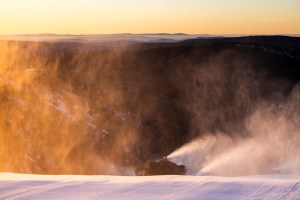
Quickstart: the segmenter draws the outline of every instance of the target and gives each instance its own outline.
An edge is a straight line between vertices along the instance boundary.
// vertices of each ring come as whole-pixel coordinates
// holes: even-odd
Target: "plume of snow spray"
[[[110,48],[108,43],[103,50],[91,44],[68,43],[18,42],[0,41],[0,171],[28,173],[72,174],[133,174],[133,168],[141,163],[161,158],[169,154],[168,159],[187,166],[190,174],[205,173],[223,175],[234,175],[284,171],[299,172],[299,85],[295,87],[287,100],[286,96],[295,84],[294,66],[285,66],[284,74],[281,73],[282,65],[260,51],[240,46],[216,46],[158,48]],[[174,152],[173,151],[187,142],[192,141]]]
[[[250,134],[247,138],[230,137],[220,133],[199,138],[187,144],[170,154],[168,157],[173,162],[187,166],[189,174],[196,174],[201,175],[206,174],[228,176],[235,176],[255,174],[278,173],[300,173],[300,98],[300,86],[298,83],[294,88],[285,104],[275,105],[271,105],[266,103],[258,105],[254,113],[248,118],[246,126]]]

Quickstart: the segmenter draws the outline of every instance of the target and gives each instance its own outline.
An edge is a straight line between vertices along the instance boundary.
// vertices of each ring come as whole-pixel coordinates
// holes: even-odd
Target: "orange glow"
[[[280,1],[278,0],[273,1],[269,0],[263,1],[256,0],[248,1],[244,1],[230,0],[226,1],[190,0],[185,1],[175,0],[157,1],[159,0],[148,0],[144,1],[132,0],[116,1],[118,0],[105,1],[87,0],[89,1],[79,0],[70,1],[46,0],[39,1],[31,0],[4,0],[0,2],[0,34],[48,33],[69,34],[98,34],[121,33],[158,33],[163,32],[172,33],[183,32],[193,34],[203,33],[212,34],[299,34],[300,30],[300,2],[295,0]]]

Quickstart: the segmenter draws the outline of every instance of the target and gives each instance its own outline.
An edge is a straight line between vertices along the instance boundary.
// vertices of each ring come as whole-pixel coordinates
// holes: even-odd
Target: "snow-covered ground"
[[[276,199],[280,200],[289,199],[300,199],[300,175],[276,175],[256,176],[234,177],[198,176],[149,176],[145,177],[129,176],[98,176],[50,175],[28,175],[20,174],[0,173],[0,199],[95,199],[119,199],[137,199],[194,199],[198,200],[204,199],[206,200],[211,199],[215,200],[220,199],[268,199],[272,200]]]

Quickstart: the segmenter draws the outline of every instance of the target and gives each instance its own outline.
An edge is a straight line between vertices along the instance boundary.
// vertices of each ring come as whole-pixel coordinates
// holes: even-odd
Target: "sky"
[[[69,34],[102,34],[125,33],[177,33],[200,34],[300,34],[300,0],[0,0],[0,34],[27,34],[46,33]]]

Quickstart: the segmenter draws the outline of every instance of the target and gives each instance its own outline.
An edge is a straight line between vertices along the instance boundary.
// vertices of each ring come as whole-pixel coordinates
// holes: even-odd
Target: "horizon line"
[[[1,34],[0,32],[0,36],[47,36],[91,36],[104,35],[102,36],[109,35],[189,35],[194,36],[198,35],[215,36],[300,36],[300,33],[292,34],[284,33],[264,34],[249,34],[245,33],[225,34],[219,34],[199,33],[193,34],[178,32],[180,33],[169,33],[165,32],[159,33],[160,32],[154,33],[89,33],[81,34],[61,33],[48,33],[44,32],[46,33],[23,33]]]

